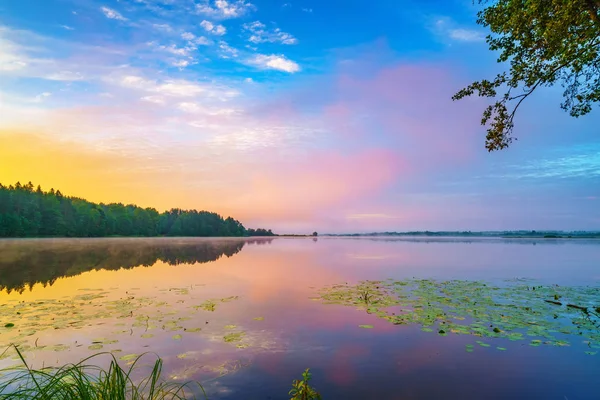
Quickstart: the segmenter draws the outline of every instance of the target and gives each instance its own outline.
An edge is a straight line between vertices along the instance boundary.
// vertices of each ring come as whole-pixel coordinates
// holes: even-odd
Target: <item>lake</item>
[[[325,399],[599,399],[600,391],[600,240],[587,240],[352,238],[313,238],[204,239],[188,238],[17,240],[0,240],[0,345],[18,344],[34,368],[74,362],[98,352],[110,351],[126,365],[137,355],[151,351],[164,359],[166,379],[201,381],[210,399],[286,399],[293,379],[299,379],[305,368],[311,368],[314,386]],[[0,357],[0,368],[16,364],[16,355],[9,350]]]

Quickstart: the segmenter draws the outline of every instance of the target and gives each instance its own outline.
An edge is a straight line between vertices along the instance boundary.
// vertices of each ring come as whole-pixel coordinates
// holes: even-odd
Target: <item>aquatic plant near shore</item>
[[[169,400],[192,399],[196,398],[192,391],[193,385],[197,387],[207,400],[206,394],[201,384],[165,382],[161,377],[163,363],[161,359],[157,358],[151,371],[146,377],[139,380],[134,379],[138,363],[144,355],[138,356],[130,367],[126,370],[121,367],[114,356],[109,353],[99,353],[87,358],[76,364],[67,365],[59,368],[51,367],[36,370],[29,367],[19,349],[15,346],[16,351],[23,365],[2,370],[0,381],[0,399],[33,400]],[[110,365],[107,370],[100,367],[88,364],[91,360],[105,355],[110,358]]]
[[[309,381],[311,380],[312,376],[309,369],[306,369],[302,375],[302,380],[293,380],[293,387],[289,393],[292,397],[291,400],[321,400],[321,396],[314,388],[309,385]]]
[[[163,362],[158,356],[150,372],[145,378],[135,379],[134,377],[138,363],[145,354],[136,357],[127,371],[123,369],[111,353],[99,353],[87,358],[76,364],[66,365],[60,368],[50,367],[37,370],[30,368],[17,346],[11,346],[4,351],[14,349],[22,364],[15,367],[0,370],[0,399],[33,400],[189,400],[198,398],[193,394],[192,387],[197,387],[205,399],[209,399],[201,383],[183,383],[167,382],[161,378]],[[309,369],[305,369],[301,380],[294,380],[289,394],[292,400],[321,400],[321,396],[309,383],[312,376]],[[108,370],[87,363],[104,355],[110,357],[110,365]]]

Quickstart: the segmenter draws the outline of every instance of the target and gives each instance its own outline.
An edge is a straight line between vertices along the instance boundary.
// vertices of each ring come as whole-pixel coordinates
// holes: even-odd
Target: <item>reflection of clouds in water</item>
[[[168,378],[183,383],[189,381],[199,381],[209,397],[229,395],[233,393],[232,389],[222,384],[220,378],[239,372],[244,369],[251,366],[258,355],[278,353],[283,355],[289,347],[288,342],[273,332],[266,330],[247,330],[243,327],[236,327],[232,329],[224,328],[216,332],[212,332],[204,338],[211,343],[211,347],[198,351],[190,351],[164,360],[169,372]],[[240,340],[229,343],[223,342],[226,334],[243,332],[244,334]]]

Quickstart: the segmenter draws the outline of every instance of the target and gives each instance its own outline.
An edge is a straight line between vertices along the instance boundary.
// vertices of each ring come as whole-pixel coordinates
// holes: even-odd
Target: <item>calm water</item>
[[[165,359],[165,375],[175,379],[202,381],[212,399],[285,399],[291,383],[306,368],[312,368],[314,385],[326,399],[600,399],[600,352],[575,335],[564,335],[569,346],[529,345],[529,340],[511,341],[504,338],[486,338],[489,347],[475,345],[475,351],[465,351],[465,345],[476,342],[477,336],[424,332],[418,324],[396,325],[356,307],[322,303],[318,290],[327,285],[390,279],[476,280],[499,287],[516,278],[529,278],[542,285],[558,284],[562,287],[600,287],[600,241],[469,239],[406,240],[321,238],[277,239],[150,239],[28,240],[0,241],[0,346],[19,342],[33,366],[56,365],[75,361],[99,351],[111,351],[126,363],[130,355],[153,352]],[[0,368],[16,364],[12,354],[6,353],[0,358]],[[371,324],[372,330],[358,327]]]

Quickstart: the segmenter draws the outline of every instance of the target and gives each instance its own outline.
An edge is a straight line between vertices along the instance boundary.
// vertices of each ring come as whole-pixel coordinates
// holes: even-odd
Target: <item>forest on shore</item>
[[[155,208],[144,208],[134,205],[125,205],[120,203],[98,204],[80,198],[65,196],[58,190],[43,191],[39,184],[36,189],[31,182],[24,185],[18,182],[14,185],[6,186],[0,184],[0,237],[110,237],[114,236],[133,237],[173,236],[214,237],[276,236],[270,229],[248,229],[240,222],[231,217],[224,218],[217,213],[205,211],[174,209],[160,213]]]

